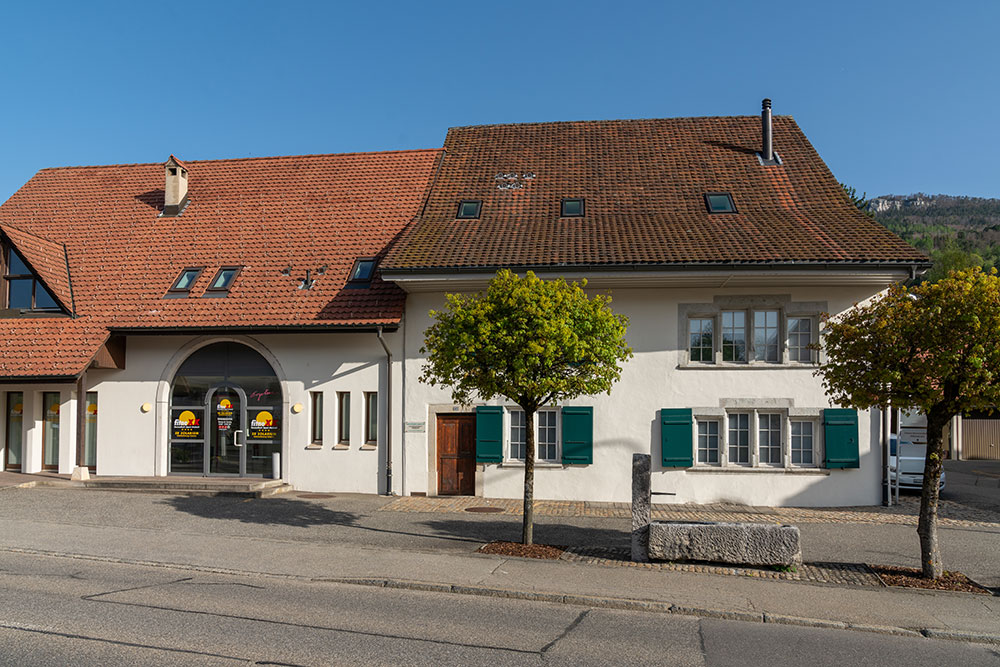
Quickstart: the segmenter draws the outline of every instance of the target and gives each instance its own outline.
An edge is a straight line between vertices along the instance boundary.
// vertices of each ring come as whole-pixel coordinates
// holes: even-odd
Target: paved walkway
[[[652,515],[654,520],[671,520],[788,523],[875,524],[916,525],[919,511],[919,496],[903,496],[898,506],[889,507],[875,506],[832,508],[755,507],[723,504],[713,505],[654,504]],[[379,511],[438,513],[485,512],[494,511],[500,514],[521,515],[523,503],[522,499],[502,499],[460,496],[438,497],[404,496],[382,507]],[[631,518],[630,503],[535,500],[535,513],[539,516],[620,518]],[[939,506],[940,525],[944,527],[1000,527],[1000,511],[972,507],[942,499]]]

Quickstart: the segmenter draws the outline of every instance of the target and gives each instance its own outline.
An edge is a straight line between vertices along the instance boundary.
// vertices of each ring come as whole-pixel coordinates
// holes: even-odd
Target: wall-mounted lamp
[[[152,404],[148,402],[144,402],[140,407],[140,411],[143,413],[148,413],[150,412],[152,408]]]
[[[301,413],[303,411],[304,407],[301,403],[295,403],[291,408],[292,413],[297,414]]]

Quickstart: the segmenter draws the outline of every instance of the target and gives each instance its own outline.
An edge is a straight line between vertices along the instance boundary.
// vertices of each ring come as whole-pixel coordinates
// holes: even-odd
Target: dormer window
[[[732,197],[730,193],[706,193],[705,196],[706,205],[709,213],[737,213]]]
[[[561,206],[560,217],[583,217],[585,210],[585,200],[582,198],[563,198],[561,201]]]
[[[168,291],[164,298],[182,298],[188,296],[193,286],[203,271],[205,267],[189,267],[182,270],[180,274]]]
[[[374,274],[376,262],[376,258],[358,258],[353,265],[348,282],[348,287],[368,287]]]
[[[226,297],[230,289],[242,267],[234,266],[223,266],[218,271],[213,278],[206,290],[203,296],[208,297]]]
[[[462,200],[459,204],[456,217],[459,219],[478,219],[480,216],[482,201],[480,200]]]
[[[6,269],[4,278],[6,297],[6,308],[15,310],[34,311],[60,311],[61,307],[51,293],[34,274],[20,255],[10,247],[7,251]]]

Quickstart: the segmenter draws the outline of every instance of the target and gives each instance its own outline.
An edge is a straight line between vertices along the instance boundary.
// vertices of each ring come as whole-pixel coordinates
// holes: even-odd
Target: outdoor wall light
[[[295,403],[291,408],[292,413],[297,414],[301,413],[303,409],[303,405],[300,403]]]
[[[140,407],[141,412],[144,413],[148,413],[150,412],[152,408],[152,404],[148,402],[144,402]]]

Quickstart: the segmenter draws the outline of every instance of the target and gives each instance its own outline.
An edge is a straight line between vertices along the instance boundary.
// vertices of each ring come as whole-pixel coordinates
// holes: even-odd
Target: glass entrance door
[[[207,409],[210,419],[207,443],[208,449],[208,474],[236,475],[245,476],[246,469],[246,395],[240,387],[229,385],[223,385],[209,392]]]

